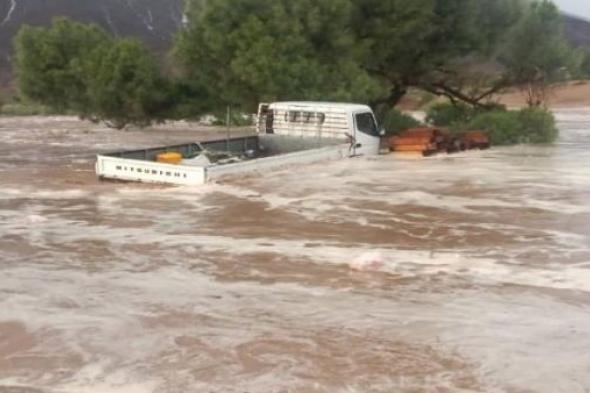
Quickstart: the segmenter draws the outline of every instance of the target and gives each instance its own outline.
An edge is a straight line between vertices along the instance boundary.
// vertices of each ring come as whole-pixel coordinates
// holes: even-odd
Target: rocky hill
[[[590,49],[590,21],[572,16],[564,15],[564,23],[565,33],[571,43],[577,46],[588,48]]]

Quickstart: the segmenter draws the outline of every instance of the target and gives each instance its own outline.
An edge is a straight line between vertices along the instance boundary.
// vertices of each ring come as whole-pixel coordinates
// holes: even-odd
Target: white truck
[[[97,155],[96,172],[99,178],[156,183],[166,183],[184,185],[199,185],[227,176],[252,172],[264,172],[281,167],[366,155],[375,155],[379,153],[380,140],[383,132],[379,130],[373,112],[368,106],[355,104],[313,102],[278,102],[269,104],[260,104],[257,119],[257,131],[255,135],[183,144],[117,152]],[[157,162],[155,157],[166,152],[180,153],[185,158],[178,165]]]

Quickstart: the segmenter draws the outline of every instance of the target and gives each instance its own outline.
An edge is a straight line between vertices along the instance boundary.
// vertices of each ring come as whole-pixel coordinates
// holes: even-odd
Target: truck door
[[[353,114],[355,133],[354,137],[355,141],[354,152],[355,155],[376,155],[379,153],[380,139],[380,133],[378,129],[377,124],[373,115],[371,112],[362,112]]]

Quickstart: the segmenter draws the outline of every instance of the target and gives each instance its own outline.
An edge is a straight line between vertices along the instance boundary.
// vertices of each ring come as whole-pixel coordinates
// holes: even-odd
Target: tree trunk
[[[379,119],[381,121],[383,117],[390,109],[394,108],[407,93],[407,87],[403,85],[398,84],[394,84],[390,91],[388,96],[383,98],[372,101],[369,104]]]

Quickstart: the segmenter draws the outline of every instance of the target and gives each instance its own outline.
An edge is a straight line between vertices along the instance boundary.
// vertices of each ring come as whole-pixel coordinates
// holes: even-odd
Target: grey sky
[[[555,3],[564,11],[569,14],[580,16],[590,20],[590,2],[587,0],[554,0]]]

